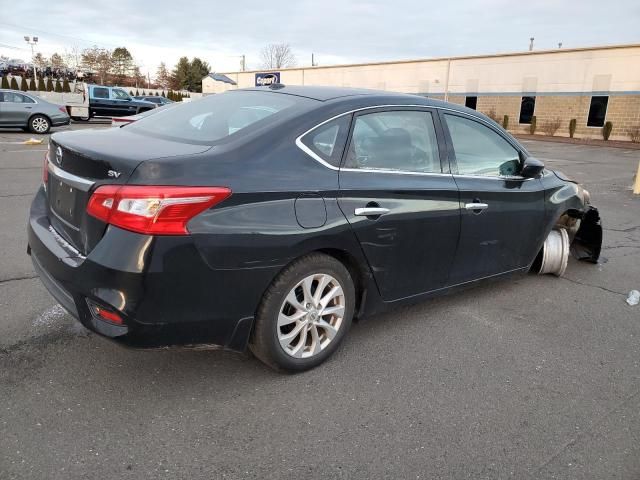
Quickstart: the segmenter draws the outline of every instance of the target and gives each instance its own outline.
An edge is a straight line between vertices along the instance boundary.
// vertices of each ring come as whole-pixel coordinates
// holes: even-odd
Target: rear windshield
[[[213,95],[168,109],[162,109],[131,124],[127,128],[141,132],[170,138],[187,142],[212,143],[223,139],[252,125],[268,120],[274,120],[296,105],[310,102],[310,100],[295,96],[256,91],[237,91]]]

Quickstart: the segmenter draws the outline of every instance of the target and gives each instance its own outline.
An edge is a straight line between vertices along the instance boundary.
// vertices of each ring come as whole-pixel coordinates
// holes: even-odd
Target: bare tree
[[[261,54],[262,68],[269,69],[292,67],[296,65],[296,58],[288,44],[270,44],[261,49]]]

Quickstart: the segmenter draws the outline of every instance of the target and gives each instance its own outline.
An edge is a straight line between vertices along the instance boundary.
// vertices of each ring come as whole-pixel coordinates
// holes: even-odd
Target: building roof
[[[321,101],[325,101],[343,97],[364,96],[407,97],[414,97],[410,95],[392,92],[367,89],[345,87],[288,85],[276,84],[276,87],[272,86],[265,86],[249,88],[244,88],[239,90],[265,91],[299,96]]]
[[[236,85],[236,82],[230,78],[223,74],[219,73],[212,72],[206,75],[214,80],[233,85]]]
[[[258,73],[306,69],[309,70],[367,66],[380,65],[389,65],[422,62],[428,62],[469,59],[477,59],[516,56],[531,55],[554,54],[564,54],[574,52],[633,48],[640,48],[640,44],[619,44],[615,45],[610,45],[570,48],[563,48],[542,50],[524,51],[491,54],[469,55],[445,57],[436,57],[387,61],[345,64],[338,64],[322,66],[304,66],[284,68],[253,70],[225,72],[227,74]]]

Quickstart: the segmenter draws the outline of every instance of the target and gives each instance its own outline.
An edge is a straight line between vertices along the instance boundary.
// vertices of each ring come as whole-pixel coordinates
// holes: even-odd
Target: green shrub
[[[159,96],[158,91],[155,91],[155,96]]]
[[[67,79],[65,77],[63,84],[62,89],[64,93],[69,93],[71,92],[69,83]]]
[[[135,96],[139,96],[139,92],[136,88],[135,95]]]
[[[636,126],[631,128],[629,135],[633,143],[640,143],[640,126]]]
[[[14,90],[19,90],[19,89],[16,78],[12,76],[10,84],[10,88]]]
[[[604,126],[602,131],[604,140],[608,141],[612,131],[613,127],[613,125],[611,121],[607,121]]]
[[[509,116],[505,114],[503,117],[502,125],[505,130],[509,129],[508,128],[509,122]]]
[[[37,84],[37,91],[42,91],[40,92],[46,91],[46,87],[45,82],[42,76],[41,75],[38,79]]]
[[[21,79],[20,86],[20,90],[23,91],[27,91],[27,78],[23,76]]]
[[[5,89],[9,89],[10,87],[9,82],[6,76],[3,76],[1,81],[0,84],[0,88]]]
[[[537,125],[537,119],[535,115],[531,117],[531,121],[529,129],[529,133],[532,135],[535,134],[536,129]]]
[[[574,138],[574,136],[576,129],[577,123],[576,119],[571,119],[569,123],[569,132],[570,138]]]
[[[64,92],[63,91],[62,84],[58,81],[56,81],[55,84],[55,92],[60,93]]]
[[[129,91],[130,96],[134,96],[134,94],[132,90]]]
[[[54,90],[53,84],[51,80],[51,78],[47,78],[46,81],[46,91],[51,92]]]

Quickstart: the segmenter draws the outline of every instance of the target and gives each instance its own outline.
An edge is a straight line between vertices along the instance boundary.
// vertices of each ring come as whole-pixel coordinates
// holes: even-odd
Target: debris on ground
[[[31,138],[21,143],[25,144],[23,145],[39,145],[43,143],[44,139],[39,139]]]
[[[628,295],[626,301],[630,306],[634,306],[640,303],[640,292],[637,290],[631,290]]]

